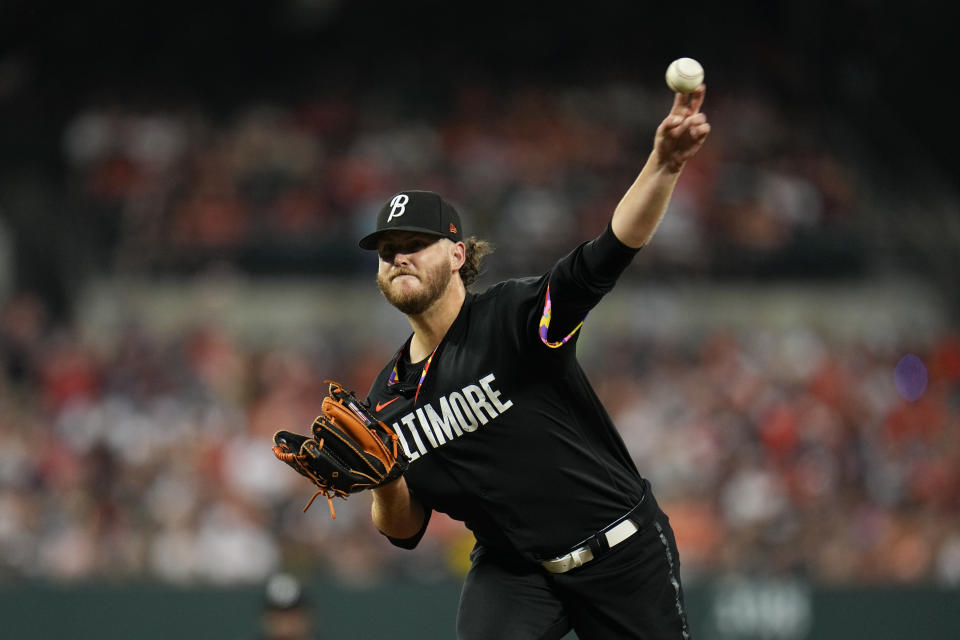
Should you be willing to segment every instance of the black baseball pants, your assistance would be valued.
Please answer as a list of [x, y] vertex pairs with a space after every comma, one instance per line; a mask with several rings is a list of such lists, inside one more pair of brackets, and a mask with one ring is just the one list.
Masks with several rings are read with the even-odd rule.
[[686, 640], [690, 638], [679, 573], [679, 561], [674, 535], [667, 518], [649, 492], [638, 511], [640, 530], [631, 537], [585, 565], [562, 574], [551, 574], [537, 564], [478, 545], [471, 554], [472, 565], [463, 586], [457, 620], [457, 639], [462, 640], [559, 640], [573, 628], [581, 640]]

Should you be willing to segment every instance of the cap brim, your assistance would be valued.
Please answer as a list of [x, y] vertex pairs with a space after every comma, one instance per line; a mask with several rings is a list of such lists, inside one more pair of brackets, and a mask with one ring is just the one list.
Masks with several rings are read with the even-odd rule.
[[406, 231], [441, 237], [448, 237], [444, 234], [414, 226], [397, 226], [387, 229], [376, 231], [362, 238], [358, 243], [360, 248], [367, 250], [377, 250], [377, 241], [382, 235], [396, 231]]

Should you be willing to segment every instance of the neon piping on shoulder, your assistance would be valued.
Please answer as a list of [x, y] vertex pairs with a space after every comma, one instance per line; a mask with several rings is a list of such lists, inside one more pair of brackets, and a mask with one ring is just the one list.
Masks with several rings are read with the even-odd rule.
[[548, 340], [548, 332], [552, 314], [552, 307], [549, 286], [548, 284], [545, 299], [545, 303], [543, 313], [539, 325], [539, 335], [542, 342], [549, 348], [557, 348], [563, 346], [573, 337], [583, 324], [583, 320], [565, 337], [559, 341], [552, 342]]

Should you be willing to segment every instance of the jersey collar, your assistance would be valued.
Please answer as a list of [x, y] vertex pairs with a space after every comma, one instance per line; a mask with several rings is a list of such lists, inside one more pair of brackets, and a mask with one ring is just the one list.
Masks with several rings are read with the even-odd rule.
[[413, 395], [415, 406], [434, 358], [451, 339], [460, 333], [468, 309], [476, 296], [468, 291], [457, 316], [444, 336], [427, 359], [418, 382], [415, 386], [400, 380], [399, 369], [400, 360], [408, 351], [413, 335], [409, 336], [395, 355], [392, 369], [385, 384], [389, 393], [402, 395], [408, 398]]

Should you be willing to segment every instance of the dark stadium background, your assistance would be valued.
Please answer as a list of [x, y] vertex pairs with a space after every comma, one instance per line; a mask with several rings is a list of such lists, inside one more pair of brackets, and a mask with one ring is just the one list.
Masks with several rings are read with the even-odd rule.
[[[456, 85], [473, 80], [518, 89], [530, 84], [658, 78], [668, 61], [683, 54], [705, 59], [711, 93], [761, 92], [789, 109], [844, 116], [876, 161], [909, 192], [928, 180], [954, 182], [959, 169], [952, 88], [956, 83], [953, 25], [937, 2], [750, 2], [693, 4], [597, 1], [588, 3], [477, 2], [290, 0], [279, 2], [101, 2], [76, 4], [7, 0], [0, 7], [0, 52], [4, 57], [0, 87], [0, 161], [7, 176], [28, 173], [58, 178], [62, 126], [82, 105], [119, 100], [148, 109], [186, 102], [226, 114], [239, 103], [260, 100], [295, 100], [319, 94], [347, 99], [378, 87], [400, 112], [440, 110]], [[17, 277], [38, 280], [63, 310], [69, 297], [48, 264], [32, 264]], [[43, 249], [70, 243], [53, 217], [28, 261], [60, 254]], [[20, 221], [13, 211], [10, 219], [24, 243], [36, 222]]]

